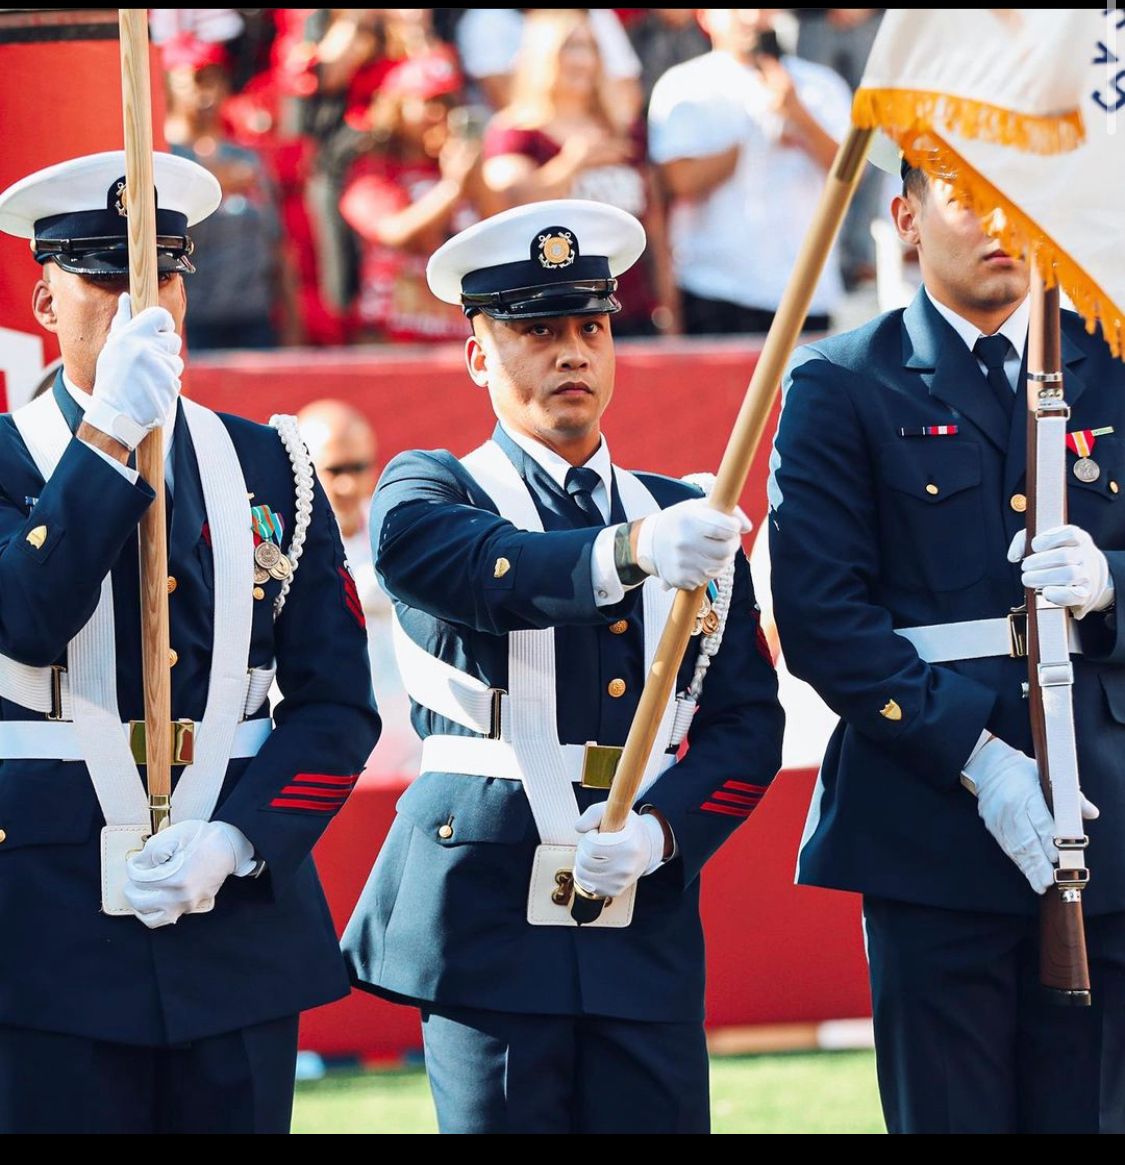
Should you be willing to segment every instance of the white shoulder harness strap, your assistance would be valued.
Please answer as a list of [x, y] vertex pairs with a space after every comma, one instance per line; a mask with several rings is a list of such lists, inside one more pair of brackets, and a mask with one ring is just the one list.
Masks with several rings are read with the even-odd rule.
[[[184, 398], [185, 416], [196, 452], [212, 542], [215, 571], [215, 611], [212, 662], [204, 716], [196, 731], [195, 763], [183, 769], [172, 799], [173, 819], [209, 819], [222, 786], [244, 702], [253, 606], [252, 534], [246, 513], [246, 488], [241, 466], [226, 428], [215, 414]], [[116, 645], [111, 574], [106, 574], [95, 613], [68, 645], [68, 667], [74, 731], [108, 825], [139, 825], [148, 821], [147, 800], [120, 720], [116, 686]], [[68, 427], [51, 394], [46, 394], [13, 414], [14, 421], [45, 482], [51, 476], [72, 438]], [[8, 673], [22, 665], [4, 660]]]
[[[553, 629], [510, 632], [509, 637], [508, 701], [511, 718], [511, 742], [540, 837], [545, 844], [573, 844], [578, 811], [571, 776], [564, 762], [557, 731], [555, 638]], [[462, 463], [495, 502], [502, 516], [524, 530], [542, 532], [543, 526], [529, 490], [507, 455], [491, 440], [464, 458]], [[652, 580], [644, 584], [643, 597], [646, 672], [671, 607], [673, 594]], [[649, 492], [632, 474], [615, 467], [614, 472], [623, 505], [629, 520], [643, 517], [659, 508]], [[667, 758], [659, 751], [648, 762], [643, 790], [666, 765]], [[669, 701], [656, 740], [668, 740], [675, 701]]]

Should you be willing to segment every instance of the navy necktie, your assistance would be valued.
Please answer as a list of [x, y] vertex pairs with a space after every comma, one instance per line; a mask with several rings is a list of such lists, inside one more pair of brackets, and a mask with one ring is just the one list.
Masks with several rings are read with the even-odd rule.
[[988, 383], [1003, 411], [1004, 417], [1010, 420], [1014, 405], [1014, 393], [1005, 371], [1004, 364], [1012, 349], [1010, 341], [1004, 335], [999, 334], [991, 336], [978, 338], [973, 349], [974, 355], [986, 365]]
[[605, 520], [593, 497], [593, 492], [602, 480], [596, 471], [587, 467], [572, 467], [566, 472], [565, 487], [568, 494], [585, 517], [587, 526], [605, 526]]

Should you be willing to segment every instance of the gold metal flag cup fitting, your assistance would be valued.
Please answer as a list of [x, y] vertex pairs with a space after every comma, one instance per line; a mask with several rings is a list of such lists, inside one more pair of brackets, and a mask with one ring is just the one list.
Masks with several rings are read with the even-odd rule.
[[151, 795], [149, 800], [151, 832], [154, 836], [170, 825], [170, 797], [166, 795]]

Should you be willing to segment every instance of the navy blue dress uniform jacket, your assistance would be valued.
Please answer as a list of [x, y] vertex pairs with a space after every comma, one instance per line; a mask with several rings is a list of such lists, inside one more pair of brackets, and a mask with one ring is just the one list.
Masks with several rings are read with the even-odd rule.
[[[749, 814], [779, 768], [783, 716], [776, 698], [776, 676], [760, 633], [747, 563], [740, 554], [725, 637], [708, 673], [684, 758], [659, 777], [642, 798], [665, 815], [677, 838], [677, 858], [639, 883], [632, 926], [625, 930], [532, 926], [526, 920], [528, 885], [538, 834], [520, 782], [428, 771], [407, 788], [397, 805], [397, 816], [345, 934], [344, 949], [358, 986], [413, 1001], [526, 1013], [605, 1016], [652, 1021], [698, 1021], [703, 1015], [704, 954], [698, 907], [698, 874], [708, 858]], [[405, 453], [388, 464], [375, 495], [371, 525], [376, 568], [408, 635], [432, 654], [498, 688], [507, 688], [508, 631], [555, 627], [559, 741], [623, 745], [644, 682], [640, 587], [612, 608], [595, 606], [591, 570], [592, 547], [600, 528], [583, 526], [583, 515], [542, 469], [498, 428], [495, 437], [530, 486], [546, 532], [528, 533], [499, 518], [495, 504], [452, 455], [444, 451]], [[673, 479], [643, 473], [639, 476], [662, 507], [696, 494], [695, 488]], [[473, 733], [415, 704], [413, 718], [420, 735]], [[606, 798], [606, 791], [575, 788], [580, 809]], [[689, 683], [695, 651], [690, 649], [677, 688]], [[606, 690], [612, 679], [625, 680], [626, 694], [614, 699]], [[626, 520], [614, 489], [611, 522]], [[501, 556], [512, 565], [499, 579], [492, 568]]]
[[[842, 718], [828, 745], [799, 863], [799, 881], [936, 907], [1014, 913], [1033, 912], [1038, 904], [1024, 877], [983, 827], [974, 797], [960, 785], [960, 770], [985, 727], [1016, 748], [1032, 754], [1028, 707], [1022, 693], [1028, 661], [1008, 656], [930, 665], [893, 629], [1001, 617], [1023, 601], [1019, 566], [1006, 561], [1007, 547], [1024, 522], [1026, 435], [1023, 376], [1009, 425], [968, 347], [921, 292], [906, 310], [887, 313], [862, 328], [801, 348], [789, 367], [771, 477], [771, 551], [776, 619], [788, 665]], [[1092, 880], [1085, 904], [1091, 913], [1125, 910], [1125, 670], [1125, 634], [1114, 609], [1076, 622], [1085, 654], [1075, 657], [1074, 705], [1082, 790], [1101, 808], [1101, 819], [1088, 823]], [[1112, 427], [1115, 433], [1096, 438], [1097, 481], [1083, 482], [1071, 473], [1076, 454], [1067, 453], [1068, 516], [1105, 552], [1119, 597], [1125, 592], [1125, 369], [1074, 314], [1062, 313], [1064, 392], [1073, 410], [1067, 431]], [[956, 425], [955, 435], [921, 437], [910, 431], [934, 425]]]
[[[228, 878], [211, 913], [184, 916], [174, 925], [149, 931], [138, 919], [100, 914], [100, 809], [84, 763], [45, 760], [0, 762], [0, 976], [0, 1023], [139, 1045], [179, 1043], [285, 1016], [346, 994], [349, 984], [310, 852], [360, 772], [379, 733], [363, 630], [335, 521], [318, 483], [305, 547], [282, 613], [275, 624], [271, 606], [281, 584], [271, 579], [254, 607], [249, 666], [266, 666], [276, 659], [283, 701], [276, 709], [276, 728], [256, 757], [231, 761], [214, 816], [241, 829], [267, 864], [259, 878]], [[103, 577], [112, 570], [117, 644], [117, 685], [121, 719], [142, 719], [137, 523], [154, 495], [142, 479], [134, 485], [88, 446], [74, 439], [45, 485], [9, 415], [0, 419], [0, 652], [31, 666], [65, 663], [67, 644], [94, 611]], [[213, 569], [201, 487], [191, 437], [180, 410], [172, 450], [174, 489], [169, 512], [170, 642], [178, 657], [171, 671], [173, 718], [201, 719], [206, 701], [213, 629]], [[284, 518], [286, 546], [294, 526], [294, 481], [288, 456], [276, 432], [236, 417], [221, 417], [236, 447], [253, 505], [268, 505]], [[74, 431], [82, 413], [58, 380], [54, 393]], [[0, 711], [4, 721], [44, 718], [4, 699]], [[39, 525], [48, 533], [36, 551], [25, 535]]]

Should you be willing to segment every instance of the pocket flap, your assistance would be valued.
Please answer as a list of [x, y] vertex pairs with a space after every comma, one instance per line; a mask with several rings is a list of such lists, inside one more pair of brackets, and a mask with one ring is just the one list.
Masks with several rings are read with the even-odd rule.
[[889, 487], [932, 504], [938, 504], [947, 498], [969, 488], [980, 485], [981, 479], [980, 448], [974, 444], [956, 443], [947, 438], [928, 441], [887, 443], [880, 448], [878, 470], [881, 478]]
[[514, 843], [535, 837], [535, 828], [527, 799], [519, 782], [496, 778], [440, 773], [426, 773], [415, 780], [401, 796], [396, 806], [397, 811], [438, 844], [448, 847], [469, 843]]

